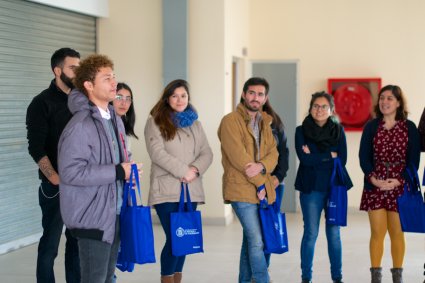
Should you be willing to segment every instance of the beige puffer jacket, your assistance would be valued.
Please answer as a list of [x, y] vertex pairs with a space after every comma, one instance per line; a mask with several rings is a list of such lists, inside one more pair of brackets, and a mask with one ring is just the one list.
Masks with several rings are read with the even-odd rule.
[[196, 121], [189, 127], [179, 128], [174, 139], [169, 141], [165, 141], [160, 132], [159, 127], [155, 124], [154, 119], [150, 116], [147, 121], [144, 132], [146, 146], [152, 162], [151, 166], [149, 198], [148, 204], [153, 205], [168, 202], [178, 202], [180, 197], [181, 187], [180, 179], [184, 176], [191, 166], [196, 167], [199, 171], [200, 176], [189, 184], [189, 189], [192, 202], [205, 203], [205, 197], [202, 184], [202, 176], [212, 163], [213, 155], [205, 134], [200, 122]]

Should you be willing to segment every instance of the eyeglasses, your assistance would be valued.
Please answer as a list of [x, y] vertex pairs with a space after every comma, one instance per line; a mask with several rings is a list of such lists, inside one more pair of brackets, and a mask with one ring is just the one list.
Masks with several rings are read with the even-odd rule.
[[130, 96], [116, 95], [115, 99], [120, 102], [124, 102], [129, 104], [130, 103], [132, 102], [132, 98]]
[[323, 105], [313, 104], [312, 107], [314, 110], [318, 110], [320, 109], [326, 111], [330, 108], [330, 106], [325, 104], [326, 105]]

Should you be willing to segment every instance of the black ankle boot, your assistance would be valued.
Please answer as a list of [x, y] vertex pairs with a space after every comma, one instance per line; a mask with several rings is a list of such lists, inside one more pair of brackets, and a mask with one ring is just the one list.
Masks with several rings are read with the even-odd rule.
[[382, 281], [382, 268], [380, 267], [375, 267], [377, 268], [372, 267], [371, 269], [370, 267], [371, 275], [371, 283], [381, 283]]
[[392, 275], [393, 283], [403, 283], [402, 274], [403, 268], [392, 268], [391, 271]]

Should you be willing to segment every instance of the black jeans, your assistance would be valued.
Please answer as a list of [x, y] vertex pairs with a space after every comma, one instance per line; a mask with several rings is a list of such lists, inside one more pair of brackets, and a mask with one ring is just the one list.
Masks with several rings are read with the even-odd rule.
[[[39, 191], [39, 202], [42, 212], [42, 220], [43, 234], [40, 239], [38, 247], [37, 268], [36, 272], [37, 282], [48, 283], [55, 282], [54, 268], [54, 261], [58, 253], [58, 248], [63, 228], [63, 223], [60, 212], [58, 186], [43, 182], [40, 186]], [[71, 236], [70, 231], [66, 228], [65, 235], [67, 239], [65, 247], [65, 262], [66, 282], [71, 283], [80, 282], [80, 269], [77, 239]]]
[[120, 228], [119, 215], [117, 215], [115, 229], [114, 239], [112, 245], [103, 241], [86, 238], [79, 238], [78, 242], [80, 255], [81, 267], [81, 283], [91, 283], [102, 282], [110, 283], [114, 282], [114, 273], [118, 255], [118, 251], [120, 243]]

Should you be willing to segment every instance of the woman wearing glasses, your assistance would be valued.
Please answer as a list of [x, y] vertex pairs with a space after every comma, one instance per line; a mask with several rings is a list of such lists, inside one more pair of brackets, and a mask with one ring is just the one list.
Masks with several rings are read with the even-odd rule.
[[131, 89], [126, 83], [121, 82], [117, 84], [117, 92], [116, 99], [112, 103], [114, 107], [115, 112], [122, 118], [125, 128], [126, 134], [129, 138], [131, 136], [138, 139], [138, 136], [134, 133], [134, 128], [136, 117], [135, 111], [133, 103], [133, 94]]
[[[117, 92], [115, 100], [111, 102], [113, 106], [116, 113], [120, 116], [123, 121], [127, 138], [127, 144], [126, 142], [128, 148], [125, 150], [130, 150], [131, 144], [131, 140], [127, 137], [133, 137], [138, 139], [138, 136], [134, 133], [134, 128], [136, 117], [135, 110], [133, 104], [133, 94], [131, 89], [126, 83], [120, 82], [117, 85]], [[136, 189], [137, 199], [138, 197], [137, 203], [139, 204], [140, 197]], [[115, 283], [117, 278], [115, 274], [113, 281]]]
[[[344, 180], [340, 180], [349, 188], [353, 187], [345, 167], [347, 156], [346, 138], [343, 128], [334, 116], [334, 103], [333, 98], [330, 94], [323, 92], [318, 92], [313, 94], [310, 102], [309, 113], [301, 125], [296, 128], [295, 140], [296, 152], [300, 162], [295, 183], [296, 190], [300, 191], [300, 202], [302, 210], [304, 225], [304, 231], [301, 246], [301, 260], [302, 282], [307, 283], [312, 281], [312, 269], [315, 245], [318, 234], [321, 214], [326, 207], [330, 189], [329, 185], [334, 164], [333, 159], [339, 157], [343, 166]], [[336, 283], [342, 282], [342, 246], [340, 236], [340, 226], [326, 224], [326, 233], [332, 280]]]

